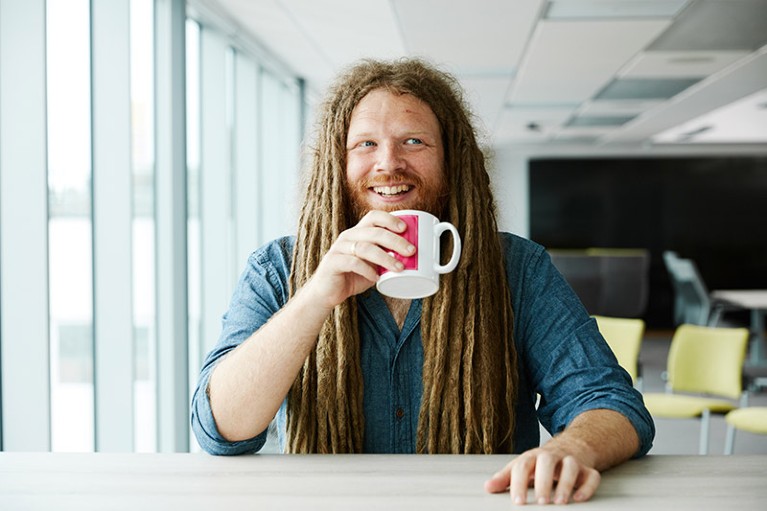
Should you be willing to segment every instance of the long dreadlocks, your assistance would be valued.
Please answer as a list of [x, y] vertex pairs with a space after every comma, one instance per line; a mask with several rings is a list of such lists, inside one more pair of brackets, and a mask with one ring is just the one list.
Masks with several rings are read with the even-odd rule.
[[[303, 202], [290, 279], [291, 296], [307, 282], [337, 237], [356, 223], [346, 191], [346, 138], [353, 109], [369, 92], [380, 88], [399, 94], [409, 94], [428, 104], [439, 121], [445, 153], [445, 177], [449, 193], [442, 218], [456, 225], [463, 241], [462, 261], [454, 272], [441, 276], [442, 284], [437, 294], [423, 300], [421, 327], [423, 347], [423, 391], [418, 425], [416, 450], [420, 453], [484, 453], [511, 452], [514, 423], [514, 402], [517, 386], [516, 354], [513, 341], [513, 310], [497, 228], [495, 208], [483, 154], [478, 145], [458, 81], [418, 58], [389, 62], [365, 60], [346, 71], [331, 88], [320, 113], [310, 175]], [[303, 453], [332, 453], [363, 452], [363, 392], [356, 299], [352, 297], [336, 307], [323, 325], [316, 346], [301, 369], [288, 395], [288, 451]]]

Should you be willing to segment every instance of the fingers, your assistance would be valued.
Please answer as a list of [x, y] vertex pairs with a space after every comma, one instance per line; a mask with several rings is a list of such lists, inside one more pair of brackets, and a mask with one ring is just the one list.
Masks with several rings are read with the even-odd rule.
[[417, 249], [399, 234], [407, 228], [406, 224], [396, 217], [383, 211], [371, 211], [354, 227], [341, 234], [331, 251], [347, 254], [364, 260], [372, 264], [383, 267], [388, 270], [401, 271], [403, 266], [389, 251], [406, 256], [412, 256]]
[[387, 212], [376, 210], [374, 210], [367, 213], [359, 222], [356, 226], [365, 227], [381, 227], [394, 232], [400, 233], [404, 231], [407, 225], [399, 218]]
[[562, 459], [558, 480], [554, 492], [554, 504], [565, 504], [569, 501], [575, 487], [578, 482], [581, 468], [575, 457], [568, 456]]
[[505, 467], [485, 482], [485, 490], [491, 493], [497, 493], [509, 490], [512, 502], [516, 505], [522, 505], [527, 503], [528, 488], [532, 486], [534, 490], [534, 502], [538, 504], [566, 504], [571, 501], [581, 502], [592, 498], [601, 482], [601, 476], [598, 471], [579, 462], [577, 458], [559, 453], [547, 451], [543, 449], [534, 449], [519, 456]]
[[[359, 240], [345, 239], [339, 242], [339, 251], [368, 262], [375, 266], [380, 266], [388, 270], [399, 271], [404, 270], [404, 265], [389, 252], [395, 252], [407, 256], [412, 255], [415, 251], [415, 247], [401, 237], [388, 231], [378, 229], [379, 232], [373, 231], [369, 234], [365, 232], [350, 233], [344, 237], [360, 237]], [[385, 249], [385, 245], [398, 247], [397, 248]], [[363, 241], [367, 234], [367, 239], [373, 239], [376, 241]]]
[[365, 291], [377, 282], [379, 266], [392, 272], [404, 270], [404, 265], [394, 257], [393, 252], [406, 256], [412, 256], [416, 251], [415, 247], [398, 233], [404, 231], [408, 226], [398, 218], [384, 211], [371, 211], [357, 225], [341, 233], [319, 263], [318, 267], [307, 286], [320, 301], [320, 305], [331, 309], [349, 297]]
[[514, 462], [512, 462], [510, 488], [510, 496], [513, 503], [519, 505], [525, 504], [527, 500], [527, 490], [530, 485], [531, 478], [535, 471], [536, 459], [534, 454], [527, 452], [522, 455]]
[[601, 475], [597, 470], [589, 468], [582, 474], [583, 476], [582, 482], [573, 496], [573, 499], [578, 502], [582, 502], [590, 499], [595, 493], [601, 482]]
[[543, 452], [536, 458], [535, 471], [535, 481], [534, 486], [535, 492], [535, 499], [536, 503], [544, 505], [549, 503], [553, 488], [554, 482], [555, 472], [560, 459], [556, 459], [550, 452]]
[[505, 491], [509, 488], [510, 476], [510, 470], [511, 464], [508, 464], [501, 470], [495, 474], [489, 479], [486, 481], [484, 486], [486, 491], [490, 493], [499, 493]]

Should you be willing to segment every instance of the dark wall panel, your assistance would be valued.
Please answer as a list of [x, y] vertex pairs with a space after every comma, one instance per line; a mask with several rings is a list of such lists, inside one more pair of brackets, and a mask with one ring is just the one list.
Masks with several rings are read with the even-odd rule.
[[645, 317], [649, 327], [672, 327], [673, 293], [662, 259], [663, 250], [676, 250], [680, 256], [695, 260], [709, 289], [767, 289], [767, 157], [708, 157], [701, 158], [566, 159], [534, 159], [529, 162], [531, 238], [549, 248], [645, 248], [650, 251], [650, 297]]

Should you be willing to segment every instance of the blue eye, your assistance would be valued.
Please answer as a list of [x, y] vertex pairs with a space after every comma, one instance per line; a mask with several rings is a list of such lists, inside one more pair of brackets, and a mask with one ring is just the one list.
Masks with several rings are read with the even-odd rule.
[[410, 138], [405, 142], [408, 144], [421, 144], [424, 142], [420, 139], [416, 138]]
[[375, 145], [375, 143], [371, 141], [365, 141], [358, 144], [362, 147], [371, 147]]

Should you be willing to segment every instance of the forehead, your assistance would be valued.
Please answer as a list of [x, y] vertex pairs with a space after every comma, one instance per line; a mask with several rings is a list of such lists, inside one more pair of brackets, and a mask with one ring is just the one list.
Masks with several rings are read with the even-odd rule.
[[398, 120], [414, 122], [429, 125], [434, 128], [438, 129], [438, 120], [429, 105], [412, 95], [393, 92], [383, 89], [375, 89], [362, 98], [352, 111], [350, 124], [357, 122], [384, 120], [394, 118]]

